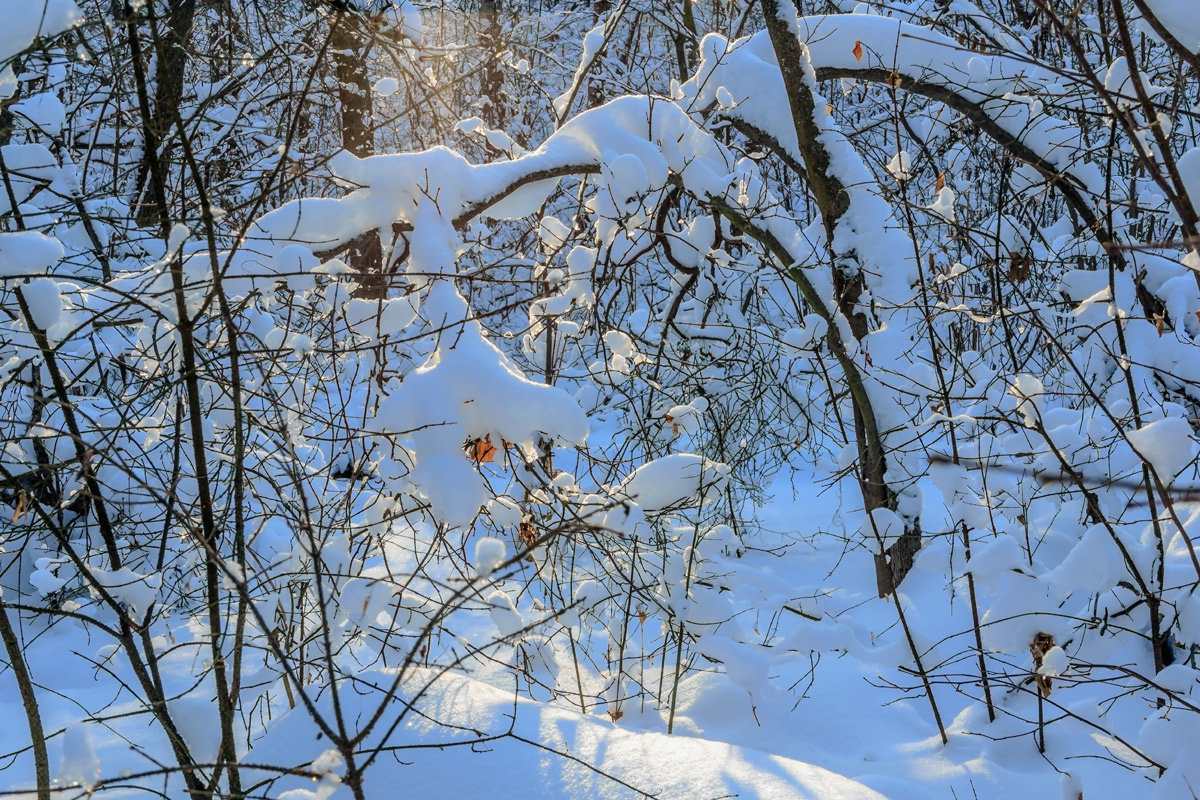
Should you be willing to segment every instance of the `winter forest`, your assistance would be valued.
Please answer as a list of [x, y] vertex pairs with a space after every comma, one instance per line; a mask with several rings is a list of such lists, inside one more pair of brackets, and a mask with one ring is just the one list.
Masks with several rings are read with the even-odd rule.
[[0, 0], [0, 798], [387, 800], [394, 798], [962, 800], [1200, 798], [1200, 14], [1186, 0]]

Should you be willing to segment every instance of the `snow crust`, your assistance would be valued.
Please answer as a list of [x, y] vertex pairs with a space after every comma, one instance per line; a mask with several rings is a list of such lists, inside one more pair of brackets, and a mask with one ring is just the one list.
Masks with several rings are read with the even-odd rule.
[[[562, 709], [520, 700], [516, 706], [515, 734], [541, 742], [542, 750], [511, 740], [488, 741], [486, 750], [475, 754], [470, 769], [462, 769], [453, 754], [455, 749], [414, 751], [415, 759], [409, 766], [381, 767], [377, 786], [399, 785], [415, 794], [526, 798], [532, 793], [544, 797], [629, 798], [631, 781], [642, 791], [669, 798], [708, 797], [732, 791], [764, 800], [881, 800], [888, 795], [819, 767], [752, 747], [733, 745], [699, 736], [676, 736], [626, 729]], [[432, 744], [443, 740], [443, 725], [464, 725], [483, 732], [503, 732], [512, 724], [504, 717], [514, 711], [511, 693], [471, 679], [450, 677], [434, 688], [423, 703], [423, 716], [408, 727], [411, 742]], [[260, 746], [266, 752], [296, 744], [271, 738]], [[472, 736], [466, 733], [457, 742], [470, 743]], [[411, 680], [420, 681], [423, 676], [418, 672]], [[379, 678], [363, 676], [368, 683]], [[305, 758], [293, 750], [292, 757]]]

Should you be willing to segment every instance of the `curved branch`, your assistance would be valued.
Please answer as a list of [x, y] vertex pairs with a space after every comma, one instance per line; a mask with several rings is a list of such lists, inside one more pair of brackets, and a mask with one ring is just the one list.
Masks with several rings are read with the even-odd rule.
[[1111, 233], [1106, 229], [1102, 219], [1086, 199], [1084, 182], [1070, 172], [1052, 164], [1046, 154], [1039, 153], [1018, 137], [1007, 130], [981, 106], [948, 87], [902, 72], [875, 67], [857, 68], [816, 66], [816, 73], [819, 80], [853, 79], [897, 87], [901, 90], [943, 103], [966, 117], [1013, 157], [1037, 170], [1049, 184], [1054, 186], [1107, 250], [1116, 246]]

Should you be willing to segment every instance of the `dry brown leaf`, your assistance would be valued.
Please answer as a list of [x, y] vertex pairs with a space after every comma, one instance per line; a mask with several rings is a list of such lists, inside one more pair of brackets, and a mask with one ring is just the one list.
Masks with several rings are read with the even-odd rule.
[[934, 189], [935, 193], [940, 193], [945, 186], [945, 177], [944, 173], [939, 173], [936, 181]]
[[1033, 658], [1034, 670], [1034, 678], [1043, 698], [1049, 698], [1052, 690], [1052, 680], [1050, 676], [1038, 674], [1038, 670], [1042, 667], [1045, 654], [1056, 646], [1053, 635], [1045, 632], [1038, 632], [1034, 637], [1030, 645], [1030, 651]]
[[477, 463], [488, 463], [494, 460], [497, 450], [495, 446], [490, 442], [490, 434], [482, 439], [476, 439], [468, 444], [467, 451], [468, 457]]
[[863, 54], [863, 49], [861, 41], [856, 40], [854, 47], [852, 52], [856, 59], [856, 62], [861, 63], [862, 58]]
[[614, 723], [618, 721], [623, 717], [624, 713], [622, 710], [616, 709], [618, 710], [612, 710], [608, 712], [611, 719]]
[[1009, 252], [1009, 264], [1006, 274], [1007, 278], [1014, 283], [1019, 283], [1027, 281], [1030, 275], [1030, 269], [1033, 264], [1033, 259], [1025, 253]]
[[890, 73], [887, 80], [887, 85], [893, 89], [899, 89], [901, 85], [901, 77], [897, 70], [893, 69]]
[[518, 533], [520, 541], [528, 548], [533, 548], [537, 542], [536, 528], [531, 522], [523, 521], [519, 524]]
[[21, 490], [18, 495], [18, 501], [13, 515], [12, 522], [15, 523], [19, 522], [24, 515], [27, 509], [27, 495], [25, 491]]

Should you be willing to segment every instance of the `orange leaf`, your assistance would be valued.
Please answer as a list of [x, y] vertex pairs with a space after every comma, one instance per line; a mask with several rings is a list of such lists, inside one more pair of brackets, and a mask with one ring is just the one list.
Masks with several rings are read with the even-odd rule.
[[945, 177], [944, 173], [939, 173], [936, 181], [935, 188], [935, 192], [940, 192], [945, 186]]
[[857, 62], [861, 63], [862, 58], [864, 50], [862, 46], [861, 41], [856, 40], [854, 47], [852, 52], [855, 57]]
[[473, 461], [480, 463], [488, 463], [494, 460], [496, 453], [496, 448], [490, 441], [490, 435], [482, 439], [476, 439], [468, 445], [468, 457]]

